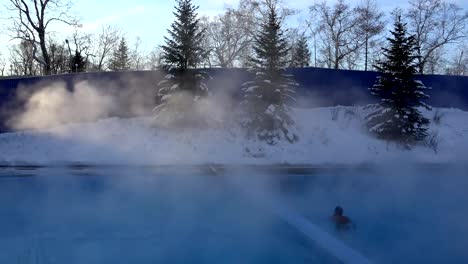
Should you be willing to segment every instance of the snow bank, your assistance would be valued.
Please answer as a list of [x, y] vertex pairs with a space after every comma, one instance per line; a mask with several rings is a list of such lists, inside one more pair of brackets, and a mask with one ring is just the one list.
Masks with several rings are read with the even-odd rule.
[[274, 146], [268, 146], [260, 142], [245, 139], [244, 134], [239, 128], [219, 129], [197, 129], [183, 130], [157, 129], [150, 126], [152, 118], [143, 118], [121, 119], [113, 118], [91, 123], [65, 125], [51, 129], [12, 133], [0, 135], [0, 165], [60, 165], [74, 163], [109, 165], [189, 165], [212, 164], [247, 165], [285, 164], [296, 165], [350, 165], [376, 163], [403, 162], [443, 163], [468, 161], [468, 112], [454, 109], [440, 109], [424, 113], [432, 120], [437, 110], [440, 117], [440, 122], [432, 122], [430, 130], [434, 145], [438, 145], [437, 150], [426, 146], [419, 146], [410, 151], [405, 150], [393, 144], [378, 140], [368, 135], [363, 129], [364, 109], [357, 107], [332, 107], [334, 108], [295, 109], [293, 115], [298, 126], [299, 142], [294, 144], [284, 143]]

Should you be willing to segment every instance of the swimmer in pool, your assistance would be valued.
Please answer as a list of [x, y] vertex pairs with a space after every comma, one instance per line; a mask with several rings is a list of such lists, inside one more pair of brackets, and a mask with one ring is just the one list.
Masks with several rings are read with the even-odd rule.
[[343, 209], [342, 207], [338, 206], [334, 209], [334, 213], [332, 217], [332, 220], [335, 225], [337, 230], [348, 230], [352, 228], [353, 226], [352, 221], [348, 217], [343, 215], [344, 210]]

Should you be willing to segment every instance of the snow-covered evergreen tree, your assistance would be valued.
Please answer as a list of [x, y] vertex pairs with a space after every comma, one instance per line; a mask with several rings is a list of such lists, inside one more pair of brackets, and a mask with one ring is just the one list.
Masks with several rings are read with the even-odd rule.
[[254, 48], [255, 56], [251, 61], [255, 75], [255, 80], [243, 84], [242, 89], [244, 96], [241, 106], [243, 107], [243, 115], [241, 119], [241, 123], [247, 130], [249, 134], [267, 142], [269, 144], [275, 144], [280, 140], [285, 139], [292, 143], [298, 139], [295, 127], [294, 122], [289, 113], [291, 104], [295, 101], [295, 89], [297, 84], [293, 79], [291, 75], [286, 74], [285, 68], [289, 63], [287, 58], [290, 50], [288, 44], [281, 26], [281, 21], [278, 16], [275, 1], [268, 1], [268, 14], [262, 23], [261, 28], [255, 38]]
[[417, 142], [426, 138], [428, 128], [429, 120], [417, 109], [421, 107], [431, 110], [430, 106], [426, 104], [423, 100], [430, 97], [424, 93], [428, 89], [423, 83], [417, 79], [415, 75], [417, 71], [416, 54], [416, 48], [414, 37], [407, 34], [406, 25], [402, 23], [400, 17], [397, 17], [395, 22], [393, 31], [391, 31], [391, 37], [387, 38], [390, 44], [388, 48], [383, 48], [384, 59], [375, 67], [382, 73], [377, 79], [373, 87], [369, 89], [372, 94], [380, 99], [380, 103], [374, 107], [374, 111], [366, 117], [367, 124], [370, 132], [382, 139], [396, 141], [408, 147]]
[[291, 62], [290, 66], [292, 67], [301, 68], [310, 66], [311, 53], [309, 49], [307, 39], [305, 35], [302, 35], [297, 42], [293, 44], [293, 48], [291, 50], [292, 55]]
[[[200, 26], [200, 22], [197, 16], [197, 11], [198, 7], [192, 4], [191, 0], [176, 0], [177, 4], [174, 14], [176, 19], [168, 30], [169, 37], [165, 37], [165, 45], [162, 46], [164, 64], [163, 69], [166, 73], [164, 79], [158, 85], [158, 104], [154, 110], [156, 120], [166, 123], [185, 123], [191, 121], [186, 119], [187, 115], [193, 116], [193, 105], [200, 99], [208, 95], [209, 91], [205, 82], [209, 77], [207, 73], [196, 68], [206, 54], [202, 46], [203, 40], [205, 36], [205, 32]], [[202, 121], [203, 117], [200, 116], [198, 121]]]
[[110, 62], [109, 68], [113, 71], [125, 71], [130, 69], [131, 62], [131, 58], [129, 56], [129, 49], [125, 38], [123, 37], [122, 37], [118, 46], [114, 51], [113, 55]]

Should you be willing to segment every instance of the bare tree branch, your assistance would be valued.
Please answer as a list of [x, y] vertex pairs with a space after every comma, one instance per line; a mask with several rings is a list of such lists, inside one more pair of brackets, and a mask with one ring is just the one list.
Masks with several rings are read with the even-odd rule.
[[99, 71], [103, 71], [107, 70], [110, 57], [119, 41], [123, 35], [121, 29], [117, 27], [108, 25], [102, 28], [101, 32], [98, 37], [98, 39], [92, 42], [97, 43], [97, 46], [94, 46], [90, 52], [92, 55], [92, 63], [95, 70]]
[[[8, 30], [13, 34], [13, 38], [19, 39], [28, 42], [32, 45], [33, 57], [35, 61], [42, 65], [43, 70], [43, 74], [47, 75], [51, 74], [51, 59], [48, 52], [48, 47], [47, 43], [49, 34], [48, 29], [49, 23], [56, 21], [71, 25], [77, 24], [69, 15], [72, 4], [70, 1], [64, 0], [8, 0], [9, 4], [8, 9], [11, 14], [10, 18], [13, 22], [13, 26]], [[38, 49], [41, 52], [38, 54]]]
[[340, 68], [347, 57], [356, 52], [363, 46], [364, 40], [363, 35], [359, 33], [360, 20], [357, 11], [344, 2], [344, 0], [339, 0], [336, 4], [331, 7], [328, 5], [326, 1], [313, 5], [310, 9], [312, 15], [317, 17], [318, 21], [317, 26], [317, 30], [321, 39], [323, 44], [321, 50], [322, 55], [325, 59], [328, 66], [336, 69]]
[[468, 13], [455, 4], [445, 2], [441, 0], [410, 0], [411, 7], [406, 14], [406, 18], [409, 22], [411, 33], [414, 35], [419, 48], [418, 49], [419, 71], [421, 74], [425, 72], [429, 61], [433, 60], [433, 63], [438, 63], [434, 55], [438, 50], [449, 44], [458, 42], [467, 38], [465, 31], [468, 20]]

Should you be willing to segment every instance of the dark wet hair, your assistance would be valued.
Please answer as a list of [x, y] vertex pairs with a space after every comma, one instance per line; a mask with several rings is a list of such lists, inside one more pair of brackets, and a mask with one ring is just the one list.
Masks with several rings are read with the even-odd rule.
[[338, 206], [336, 207], [335, 207], [334, 211], [335, 215], [343, 215], [343, 211], [344, 211], [342, 207]]

